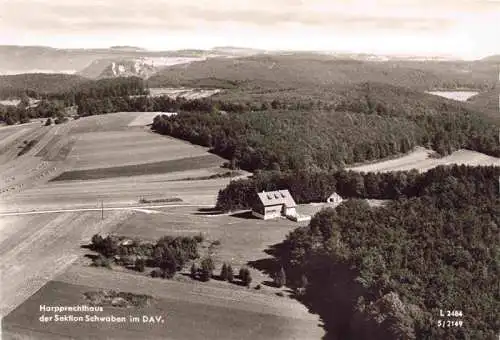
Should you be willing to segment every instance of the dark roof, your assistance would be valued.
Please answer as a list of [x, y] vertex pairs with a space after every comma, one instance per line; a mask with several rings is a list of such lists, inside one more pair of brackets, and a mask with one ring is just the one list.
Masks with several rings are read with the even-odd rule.
[[264, 191], [257, 194], [259, 198], [261, 203], [265, 206], [284, 205], [289, 208], [296, 207], [296, 203], [291, 195], [288, 190], [279, 190], [275, 191], [270, 191], [268, 192]]

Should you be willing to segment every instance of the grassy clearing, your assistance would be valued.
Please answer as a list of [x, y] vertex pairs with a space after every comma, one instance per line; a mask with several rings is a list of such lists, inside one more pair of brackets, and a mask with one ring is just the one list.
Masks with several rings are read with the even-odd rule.
[[[213, 339], [230, 340], [239, 339], [243, 340], [248, 339], [256, 340], [261, 339], [298, 339], [303, 340], [319, 338], [321, 330], [317, 328], [314, 321], [283, 316], [265, 309], [258, 310], [249, 302], [232, 300], [231, 304], [216, 295], [201, 295], [179, 286], [170, 286], [165, 281], [151, 280], [144, 286], [134, 278], [121, 281], [120, 274], [107, 278], [100, 275], [99, 271], [94, 271], [100, 282], [97, 286], [108, 286], [112, 284], [119, 289], [128, 286], [135, 290], [156, 291], [161, 297], [154, 300], [149, 306], [142, 308], [121, 308], [104, 306], [104, 311], [99, 313], [57, 313], [79, 316], [89, 315], [126, 317], [127, 321], [119, 324], [113, 323], [60, 322], [42, 323], [38, 320], [40, 314], [39, 305], [56, 305], [71, 306], [86, 303], [84, 292], [95, 289], [90, 286], [70, 284], [58, 281], [50, 282], [3, 320], [4, 332], [12, 332], [19, 336], [25, 336], [31, 332], [49, 333], [79, 339], [167, 339], [176, 340], [187, 339], [196, 340]], [[142, 315], [162, 316], [166, 322], [155, 324], [142, 322]], [[128, 321], [129, 315], [140, 317], [141, 322], [133, 323]], [[56, 313], [43, 313], [49, 316]]]
[[131, 122], [127, 125], [131, 127], [134, 126], [145, 126], [153, 123], [154, 118], [158, 115], [174, 115], [177, 113], [173, 112], [144, 112], [140, 113], [137, 113], [137, 117]]
[[78, 140], [73, 150], [70, 155], [70, 159], [73, 163], [73, 170], [82, 170], [130, 165], [163, 161], [207, 155], [206, 149], [201, 147], [195, 146], [188, 143], [170, 138], [167, 138], [144, 131], [124, 131], [122, 132], [96, 133], [91, 133], [78, 136]]
[[422, 148], [417, 148], [416, 150], [401, 157], [348, 168], [350, 170], [364, 172], [381, 172], [404, 171], [415, 169], [421, 172], [424, 172], [440, 165], [463, 164], [467, 165], [478, 166], [500, 165], [500, 159], [477, 152], [468, 150], [458, 150], [447, 156], [439, 158], [435, 158], [431, 157], [433, 151]]
[[[136, 237], [153, 241], [165, 235], [180, 236], [195, 236], [201, 234], [205, 239], [203, 246], [200, 250], [201, 258], [211, 252], [216, 266], [215, 274], [219, 274], [221, 266], [225, 262], [230, 263], [236, 271], [249, 262], [270, 257], [264, 251], [271, 245], [281, 242], [289, 232], [307, 222], [298, 223], [283, 219], [266, 221], [250, 218], [244, 215], [240, 216], [215, 215], [208, 212], [198, 211], [194, 208], [186, 207], [184, 208], [160, 208], [161, 214], [152, 214], [134, 213], [131, 217], [117, 225], [114, 233], [132, 238]], [[252, 287], [271, 279], [267, 275], [251, 268], [251, 273], [253, 278]], [[306, 207], [308, 213], [319, 211], [321, 207]], [[268, 287], [262, 292], [274, 294], [276, 291], [266, 291]], [[303, 209], [299, 207], [298, 212], [303, 213]], [[211, 284], [225, 284], [214, 281]], [[209, 247], [214, 242], [219, 245]], [[188, 273], [189, 267], [183, 272]], [[240, 287], [229, 285], [236, 289]]]
[[118, 113], [114, 113], [103, 115], [93, 116], [87, 117], [83, 117], [79, 119], [68, 123], [71, 127], [71, 134], [80, 133], [96, 132], [115, 131], [121, 131], [127, 128], [128, 124], [136, 117], [138, 113], [134, 112], [120, 112]]
[[153, 163], [139, 164], [116, 167], [82, 170], [78, 170], [65, 172], [51, 180], [54, 181], [79, 180], [88, 180], [109, 178], [113, 177], [134, 176], [156, 174], [191, 170], [199, 168], [202, 163], [206, 167], [211, 167], [221, 163], [219, 157], [212, 155], [207, 155], [203, 156], [174, 160], [162, 161]]

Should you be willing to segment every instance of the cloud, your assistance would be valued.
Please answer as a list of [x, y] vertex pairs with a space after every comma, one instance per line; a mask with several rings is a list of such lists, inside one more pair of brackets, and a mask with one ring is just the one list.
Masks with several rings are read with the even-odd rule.
[[[0, 0], [0, 31], [7, 33], [0, 40], [12, 42], [17, 41], [55, 41], [60, 42], [75, 36], [84, 37], [88, 41], [103, 39], [124, 41], [133, 37], [141, 44], [141, 37], [153, 44], [155, 40], [178, 37], [199, 36], [200, 43], [207, 44], [209, 39], [223, 43], [225, 37], [234, 42], [240, 34], [243, 42], [253, 42], [258, 45], [262, 41], [276, 40], [276, 44], [287, 43], [298, 45], [294, 40], [301, 39], [304, 46], [312, 46], [311, 35], [327, 44], [331, 41], [340, 41], [344, 46], [362, 45], [371, 46], [375, 38], [387, 44], [422, 47], [434, 49], [440, 47], [463, 51], [470, 46], [476, 50], [500, 49], [500, 45], [494, 39], [500, 18], [500, 2], [491, 0], [324, 0], [108, 0]], [[318, 39], [313, 46], [323, 44]]]
[[[257, 0], [251, 1], [230, 1], [224, 0], [202, 1], [187, 3], [178, 0], [168, 1], [123, 1], [112, 0], [108, 1], [88, 0], [84, 1], [32, 0], [8, 1], [4, 7], [2, 25], [13, 29], [26, 30], [40, 29], [53, 31], [66, 29], [91, 31], [112, 29], [135, 30], [159, 28], [168, 29], [184, 29], [198, 26], [223, 25], [228, 22], [238, 23], [242, 25], [266, 26], [270, 27], [283, 24], [292, 24], [308, 26], [321, 26], [327, 29], [341, 29], [346, 30], [357, 29], [441, 30], [453, 26], [453, 18], [449, 18], [445, 12], [429, 15], [430, 10], [423, 12], [421, 8], [411, 1], [407, 7], [393, 4], [391, 0], [386, 0], [378, 3], [354, 1], [342, 1], [338, 2], [289, 0], [267, 1]], [[459, 3], [470, 4], [463, 0]]]

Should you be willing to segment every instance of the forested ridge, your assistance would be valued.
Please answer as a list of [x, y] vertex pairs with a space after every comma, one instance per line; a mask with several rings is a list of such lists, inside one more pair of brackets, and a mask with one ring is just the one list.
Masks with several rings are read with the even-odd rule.
[[[407, 188], [414, 196], [396, 200], [383, 207], [371, 208], [365, 201], [353, 199], [345, 201], [335, 209], [327, 208], [315, 215], [308, 226], [298, 228], [289, 234], [284, 242], [273, 247], [272, 252], [276, 259], [276, 266], [285, 268], [288, 286], [297, 289], [299, 299], [322, 318], [330, 339], [495, 339], [500, 326], [497, 316], [499, 301], [498, 281], [500, 260], [498, 256], [499, 245], [500, 201], [498, 194], [499, 167], [437, 167], [422, 175], [414, 175]], [[463, 320], [462, 326], [438, 327], [439, 320]], [[456, 310], [463, 312], [463, 317], [440, 317], [440, 310]]]
[[444, 88], [451, 89], [464, 88], [485, 89], [495, 84], [496, 65], [492, 63], [476, 62], [398, 61], [392, 60], [384, 62], [379, 62], [356, 60], [351, 58], [309, 53], [297, 53], [288, 55], [259, 55], [237, 58], [214, 58], [185, 65], [176, 65], [162, 70], [147, 80], [151, 87], [174, 86], [191, 86], [216, 79], [222, 84], [238, 83], [238, 88], [248, 90], [286, 88], [308, 89], [319, 86], [354, 84], [367, 81], [397, 85], [419, 90], [428, 90], [436, 88]]
[[244, 112], [240, 114], [219, 114], [217, 102], [207, 105], [211, 112], [183, 112], [176, 116], [159, 116], [154, 120], [152, 128], [158, 132], [210, 147], [213, 152], [232, 161], [233, 165], [248, 170], [281, 168], [281, 170], [309, 168], [331, 169], [358, 162], [373, 160], [410, 151], [414, 147], [419, 145], [431, 148], [443, 156], [463, 147], [498, 157], [500, 153], [495, 122], [484, 116], [481, 111], [472, 109], [466, 105], [390, 85], [365, 83], [342, 88], [335, 95], [335, 101], [281, 101], [276, 99], [270, 102], [262, 102], [258, 110], [249, 110], [249, 106], [243, 105]]
[[90, 82], [90, 80], [77, 75], [65, 74], [31, 73], [24, 73], [26, 74], [10, 75], [0, 75], [0, 99], [8, 99], [12, 97], [17, 97], [19, 98], [26, 95], [32, 98], [39, 98], [45, 95], [60, 93], [66, 91], [70, 88], [76, 87], [82, 84]]

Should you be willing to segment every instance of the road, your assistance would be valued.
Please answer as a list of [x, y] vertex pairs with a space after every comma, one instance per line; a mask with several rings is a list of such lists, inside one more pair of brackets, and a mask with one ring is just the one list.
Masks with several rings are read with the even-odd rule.
[[100, 208], [85, 208], [69, 209], [47, 210], [40, 210], [22, 211], [14, 212], [0, 213], [0, 217], [5, 216], [20, 216], [25, 215], [44, 214], [61, 213], [80, 212], [103, 211], [129, 210], [141, 210], [158, 208], [179, 207], [189, 207], [208, 208], [212, 208], [214, 205], [204, 205], [182, 204], [170, 204], [166, 205], [151, 205], [129, 206], [108, 207]]

